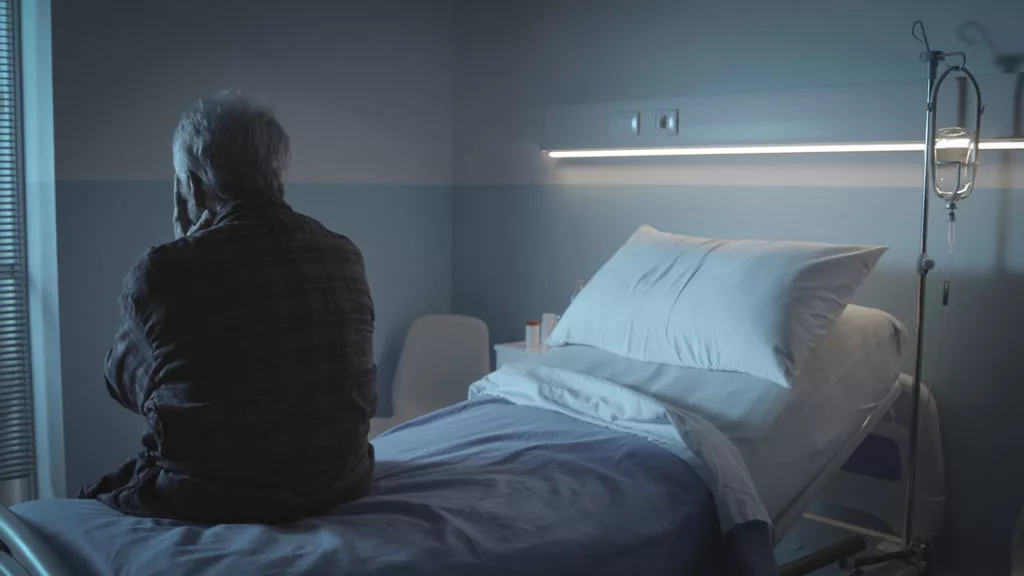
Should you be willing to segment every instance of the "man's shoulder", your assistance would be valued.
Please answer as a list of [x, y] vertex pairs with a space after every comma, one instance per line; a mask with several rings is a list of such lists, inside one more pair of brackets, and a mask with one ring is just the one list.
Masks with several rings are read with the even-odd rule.
[[189, 251], [194, 239], [187, 236], [168, 242], [150, 247], [140, 258], [137, 265], [146, 268], [159, 268], [169, 266], [175, 261], [181, 258], [183, 254]]
[[127, 274], [124, 282], [126, 290], [131, 291], [142, 289], [155, 284], [169, 277], [173, 277], [172, 270], [187, 244], [183, 242], [187, 238], [183, 238], [151, 247], [142, 255], [136, 261]]
[[[213, 227], [149, 248], [136, 262], [126, 278], [126, 284], [130, 282], [141, 286], [176, 277], [178, 270], [190, 267], [198, 259], [223, 256], [222, 252], [245, 251], [253, 249], [252, 235], [253, 229], [247, 225], [232, 224]], [[300, 227], [307, 236], [312, 233], [339, 253], [346, 253], [362, 262], [362, 252], [351, 238], [330, 229], [315, 218], [292, 211], [289, 228]]]
[[333, 240], [339, 244], [343, 249], [360, 257], [361, 258], [361, 252], [357, 245], [348, 237], [342, 234], [327, 230], [328, 233], [332, 236]]
[[304, 227], [318, 234], [322, 234], [324, 238], [328, 238], [342, 249], [353, 253], [361, 257], [361, 252], [355, 243], [347, 236], [332, 230], [318, 220], [308, 215], [297, 212], [293, 212], [294, 216], [303, 223]]

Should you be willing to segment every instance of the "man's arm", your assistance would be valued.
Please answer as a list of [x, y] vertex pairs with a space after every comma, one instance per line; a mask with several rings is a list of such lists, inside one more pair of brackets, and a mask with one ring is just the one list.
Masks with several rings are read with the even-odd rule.
[[140, 306], [147, 301], [146, 294], [147, 273], [150, 267], [146, 259], [142, 259], [132, 270], [125, 279], [123, 292], [121, 298], [121, 325], [115, 336], [113, 344], [107, 354], [105, 365], [105, 377], [108, 391], [113, 398], [126, 408], [136, 413], [141, 413], [141, 408], [151, 375], [154, 363], [152, 349], [140, 318]]

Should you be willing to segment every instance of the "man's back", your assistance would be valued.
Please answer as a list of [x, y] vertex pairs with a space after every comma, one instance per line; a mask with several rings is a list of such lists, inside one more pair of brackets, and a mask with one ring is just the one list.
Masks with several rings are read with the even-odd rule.
[[350, 241], [278, 202], [239, 202], [218, 216], [212, 227], [150, 251], [125, 280], [123, 327], [107, 359], [107, 381], [111, 394], [123, 404], [147, 417], [146, 451], [115, 479], [108, 477], [92, 488], [94, 495], [127, 513], [221, 522], [278, 522], [318, 514], [368, 491], [373, 468], [373, 452], [366, 435], [376, 404], [372, 350], [373, 308], [361, 254]]

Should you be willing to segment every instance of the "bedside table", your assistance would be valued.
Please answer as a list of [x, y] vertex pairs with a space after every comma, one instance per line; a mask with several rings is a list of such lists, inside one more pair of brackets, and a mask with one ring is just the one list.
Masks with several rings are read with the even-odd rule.
[[540, 348], [527, 348], [524, 342], [508, 343], [497, 344], [494, 346], [495, 356], [495, 369], [500, 369], [504, 364], [511, 363], [523, 363], [527, 364], [535, 362], [551, 348], [543, 344]]

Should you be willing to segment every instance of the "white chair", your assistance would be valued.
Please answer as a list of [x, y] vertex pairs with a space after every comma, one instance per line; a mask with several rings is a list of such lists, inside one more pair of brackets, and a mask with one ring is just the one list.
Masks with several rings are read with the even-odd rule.
[[487, 327], [480, 319], [458, 315], [427, 315], [417, 319], [410, 328], [405, 339], [392, 388], [393, 417], [373, 418], [371, 422], [370, 439], [389, 429], [419, 416], [457, 403], [466, 399], [469, 385], [490, 373], [489, 335]]

